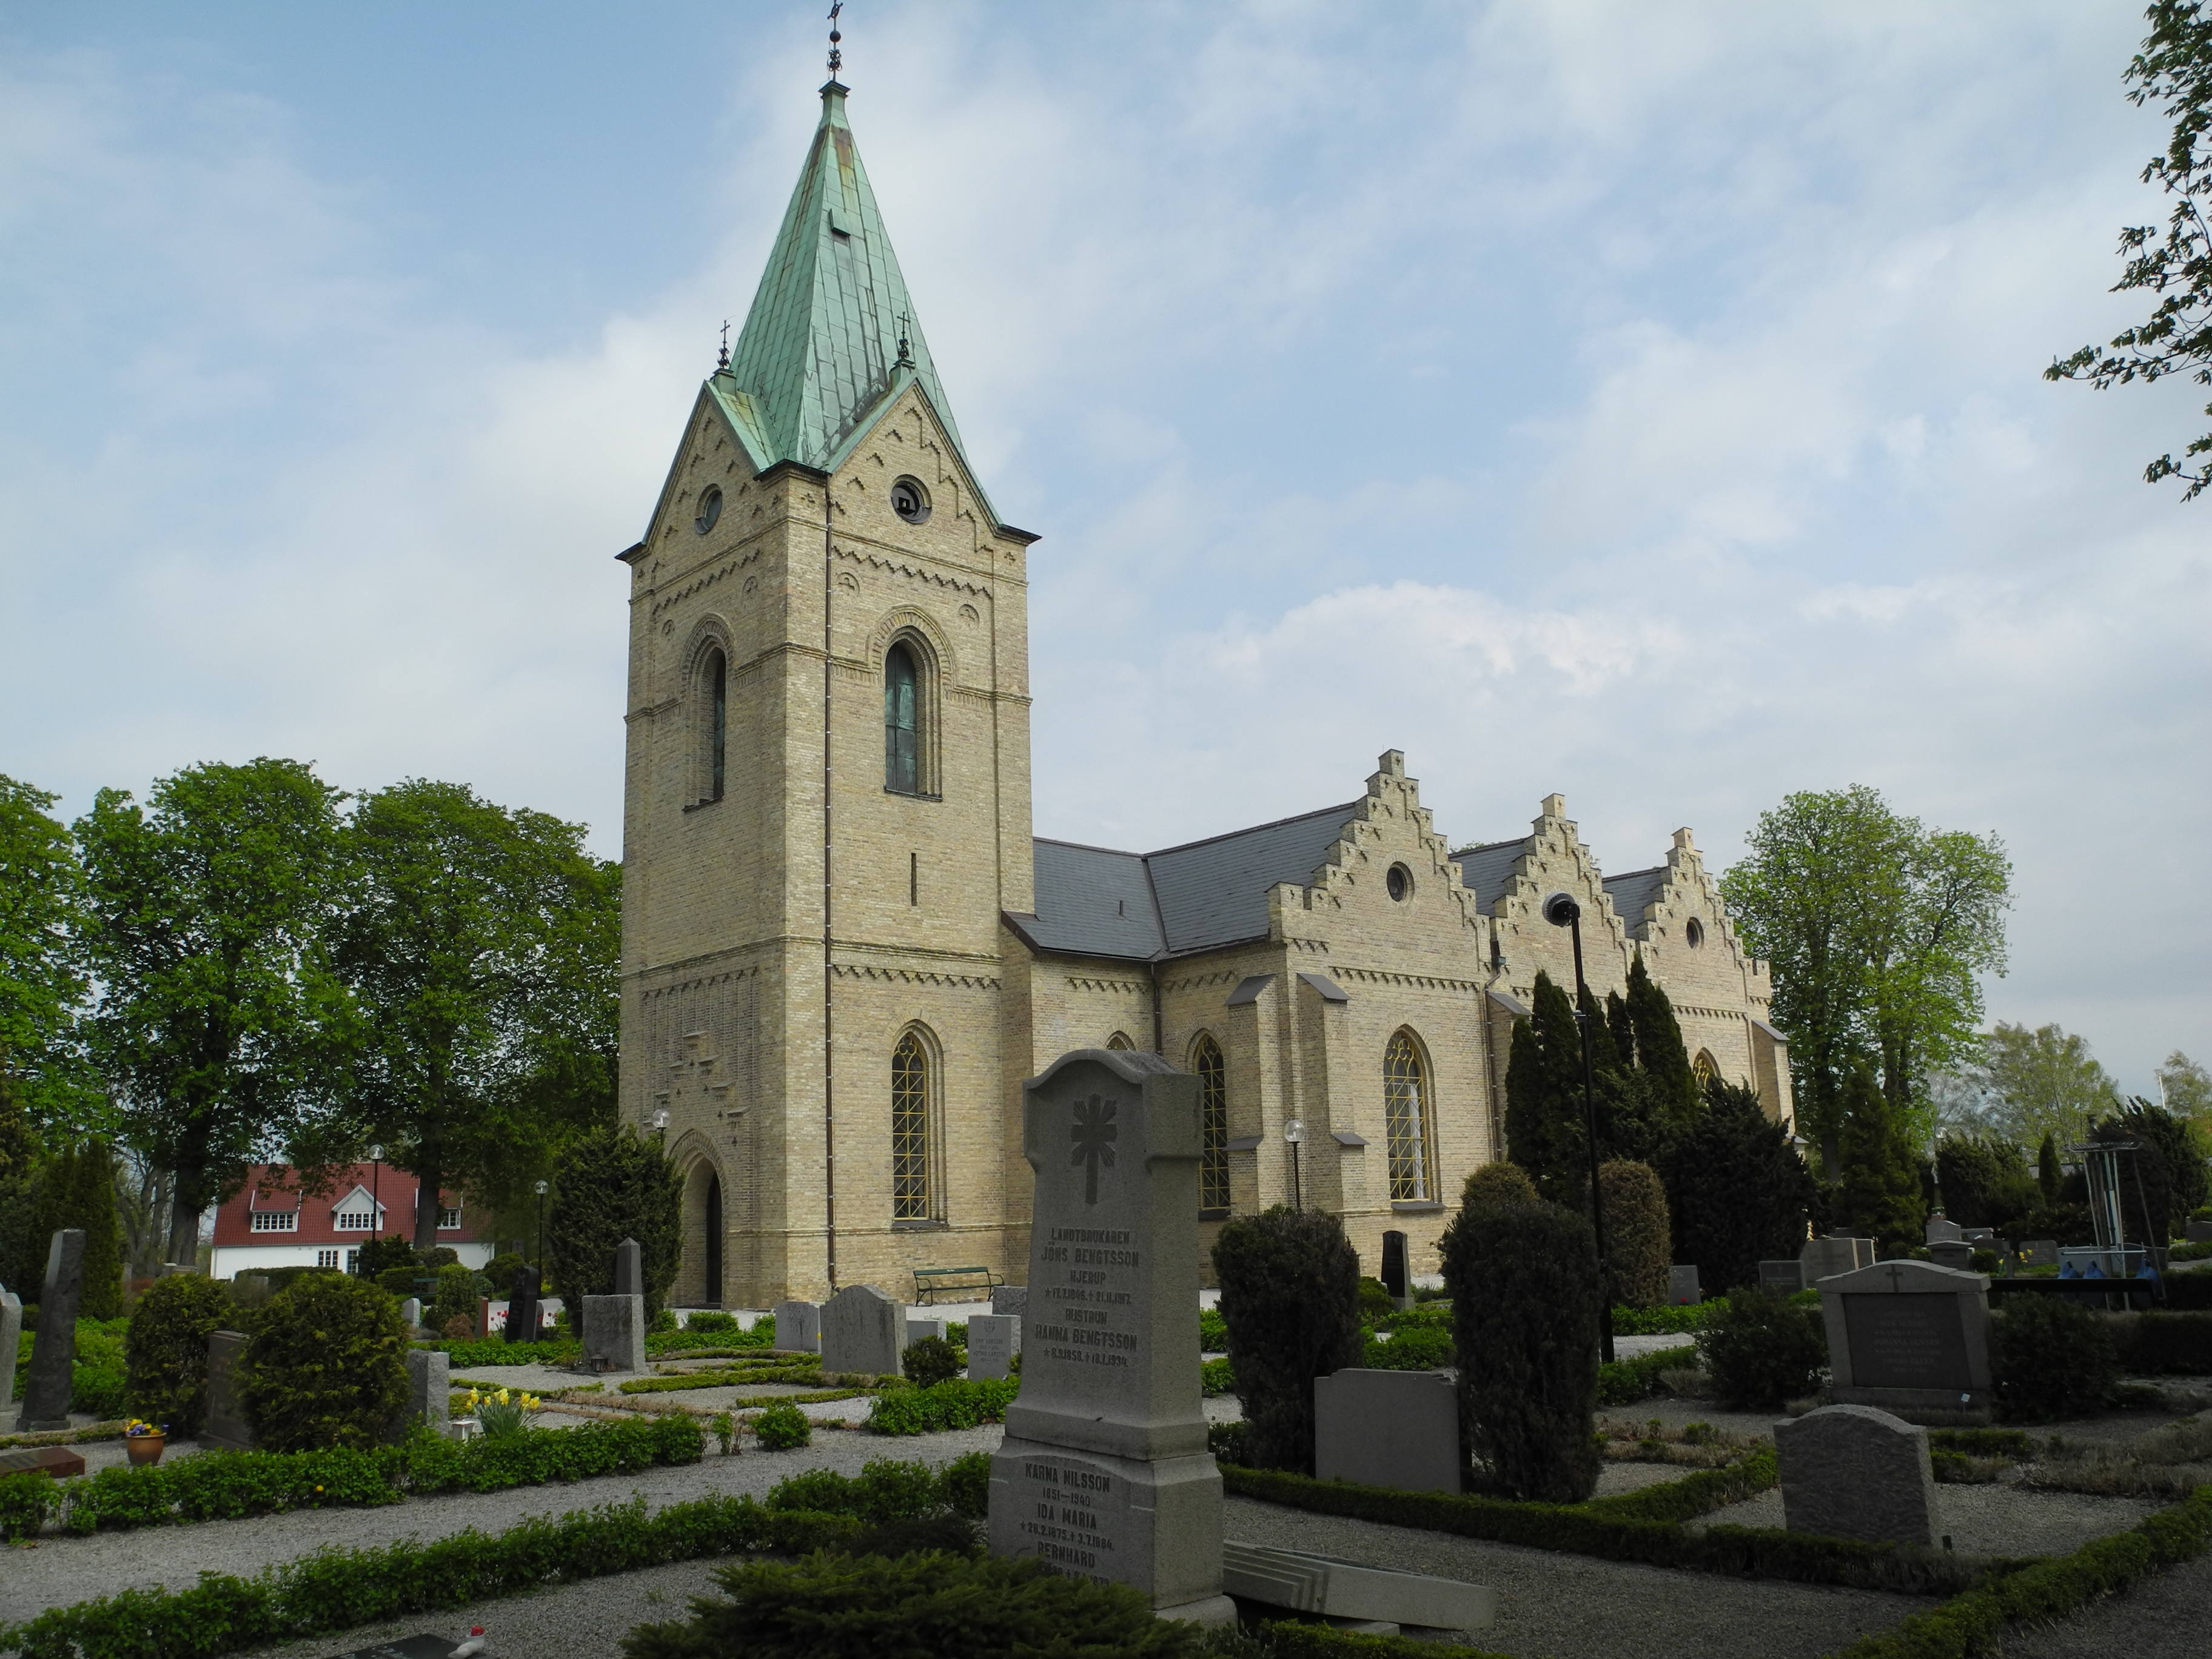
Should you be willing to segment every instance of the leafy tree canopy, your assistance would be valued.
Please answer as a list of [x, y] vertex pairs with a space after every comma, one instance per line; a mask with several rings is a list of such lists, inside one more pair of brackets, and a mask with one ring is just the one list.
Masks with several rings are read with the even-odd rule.
[[2155, 1070], [2166, 1109], [2197, 1126], [2200, 1133], [2212, 1132], [2212, 1072], [2177, 1049]]
[[34, 1134], [46, 1126], [84, 1127], [94, 1112], [96, 1097], [77, 1038], [77, 1018], [87, 994], [87, 980], [75, 940], [82, 920], [82, 874], [68, 829], [46, 811], [58, 797], [0, 774], [0, 1176], [27, 1164]]
[[1856, 1069], [1846, 1085], [1844, 1119], [1840, 1129], [1841, 1176], [1832, 1201], [1838, 1219], [1856, 1235], [1875, 1238], [1885, 1255], [1898, 1255], [1922, 1244], [1926, 1212], [1918, 1157], [1909, 1133], [1867, 1066]]
[[[2201, 0], [2156, 0], [2146, 12], [2150, 31], [2123, 77], [2136, 106], [2160, 105], [2172, 125], [2166, 149], [2149, 160], [2141, 176], [2145, 184], [2155, 180], [2172, 202], [2163, 232], [2154, 224], [2124, 228], [2118, 241], [2124, 271], [2112, 292], [2144, 291], [2158, 297], [2148, 319], [2114, 337], [2106, 351], [2087, 344], [2045, 369], [2045, 379], [2087, 380], [2100, 391], [2139, 380], [2148, 384], [2173, 374], [2186, 374], [2199, 385], [2212, 385], [2212, 231], [2206, 213], [2212, 186], [2212, 20]], [[2211, 482], [2212, 433], [2191, 440], [2180, 463], [2168, 452], [2148, 464], [2146, 483], [2174, 477], [2186, 483], [2182, 501], [2194, 500]]]
[[2033, 1029], [2001, 1022], [1987, 1035], [1984, 1068], [1990, 1098], [1990, 1124], [2007, 1138], [2024, 1142], [2051, 1133], [2062, 1147], [2080, 1142], [2094, 1117], [2118, 1107], [2120, 1097], [2117, 1087], [2082, 1038], [2051, 1024]]

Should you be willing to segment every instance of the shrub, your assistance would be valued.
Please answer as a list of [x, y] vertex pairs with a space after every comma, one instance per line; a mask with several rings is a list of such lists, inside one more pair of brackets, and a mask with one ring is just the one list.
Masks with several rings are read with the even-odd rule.
[[1704, 1107], [1692, 1123], [1656, 1160], [1668, 1193], [1674, 1235], [1674, 1261], [1697, 1265], [1707, 1295], [1757, 1282], [1759, 1261], [1796, 1253], [1817, 1187], [1791, 1143], [1790, 1130], [1768, 1121], [1755, 1091], [1715, 1079], [1707, 1085]]
[[2008, 1421], [2036, 1422], [2084, 1414], [2102, 1408], [2119, 1376], [2118, 1354], [2112, 1331], [2105, 1322], [2067, 1296], [2023, 1295], [2007, 1297], [1990, 1320], [1990, 1355], [1994, 1399], [1999, 1413]]
[[1199, 1317], [1200, 1340], [1201, 1352], [1219, 1353], [1227, 1352], [1227, 1326], [1218, 1308], [1200, 1308]]
[[361, 1276], [369, 1279], [388, 1293], [400, 1299], [416, 1297], [422, 1288], [422, 1281], [428, 1275], [426, 1270], [413, 1263], [386, 1267], [374, 1274], [364, 1273]]
[[1227, 1350], [1245, 1420], [1251, 1425], [1251, 1448], [1262, 1466], [1311, 1472], [1314, 1450], [1313, 1378], [1357, 1364], [1360, 1352], [1358, 1321], [1358, 1258], [1336, 1216], [1277, 1206], [1256, 1216], [1224, 1222], [1212, 1253], [1220, 1286], [1220, 1310], [1227, 1326]]
[[1202, 1361], [1200, 1370], [1201, 1393], [1209, 1397], [1234, 1393], [1236, 1389], [1234, 1370], [1231, 1361], [1226, 1357]]
[[76, 1352], [72, 1371], [70, 1409], [106, 1421], [123, 1417], [129, 1408], [130, 1394], [125, 1338], [128, 1322], [119, 1319], [105, 1322], [85, 1316], [76, 1322]]
[[479, 1314], [477, 1275], [465, 1267], [455, 1262], [435, 1270], [435, 1287], [426, 1310], [426, 1322], [441, 1328], [458, 1315], [470, 1320], [472, 1328]]
[[597, 1130], [571, 1143], [561, 1158], [548, 1225], [547, 1265], [554, 1287], [568, 1306], [580, 1309], [584, 1295], [612, 1293], [615, 1249], [626, 1237], [638, 1243], [648, 1316], [663, 1307], [678, 1270], [680, 1250], [680, 1180], [659, 1145], [640, 1136], [633, 1126], [622, 1123]]
[[1389, 1319], [1397, 1312], [1395, 1301], [1378, 1279], [1363, 1275], [1358, 1280], [1357, 1313], [1361, 1320], [1370, 1323]]
[[320, 1274], [301, 1279], [270, 1301], [239, 1366], [240, 1401], [262, 1443], [274, 1450], [288, 1450], [335, 1446], [364, 1448], [378, 1443], [409, 1401], [409, 1379], [404, 1359], [409, 1337], [389, 1295], [360, 1279], [341, 1275]]
[[811, 1421], [799, 1407], [785, 1402], [778, 1402], [762, 1410], [752, 1421], [756, 1435], [763, 1449], [776, 1450], [794, 1449], [809, 1445], [811, 1437]]
[[220, 1285], [201, 1274], [172, 1274], [155, 1280], [141, 1298], [130, 1322], [126, 1340], [129, 1409], [182, 1440], [196, 1437], [205, 1414], [208, 1337], [233, 1315], [231, 1298]]
[[1635, 1403], [1663, 1392], [1663, 1376], [1668, 1371], [1693, 1369], [1698, 1350], [1686, 1345], [1599, 1365], [1595, 1396], [1598, 1406], [1609, 1407]]
[[370, 1238], [361, 1246], [355, 1269], [358, 1276], [381, 1283], [380, 1275], [397, 1269], [420, 1270], [419, 1257], [410, 1240], [398, 1233]]
[[1656, 1170], [1648, 1164], [1613, 1159], [1601, 1166], [1599, 1179], [1605, 1220], [1607, 1289], [1611, 1306], [1642, 1309], [1660, 1307], [1667, 1303], [1672, 1257], [1672, 1230], [1665, 1189]]
[[2120, 1322], [2117, 1336], [2121, 1369], [2135, 1375], [2212, 1375], [2212, 1316], [2201, 1313], [2147, 1312]]
[[1443, 1368], [1455, 1364], [1455, 1349], [1449, 1332], [1430, 1326], [1409, 1326], [1395, 1331], [1389, 1340], [1370, 1340], [1365, 1344], [1360, 1364], [1367, 1369], [1421, 1370]]
[[1469, 1182], [1469, 1198], [1442, 1239], [1445, 1279], [1452, 1298], [1460, 1373], [1461, 1419], [1478, 1471], [1509, 1497], [1550, 1502], [1578, 1502], [1594, 1490], [1601, 1466], [1594, 1428], [1594, 1395], [1602, 1304], [1592, 1231], [1586, 1218], [1546, 1201], [1487, 1199]]
[[959, 1350], [942, 1337], [927, 1337], [906, 1346], [902, 1358], [902, 1373], [918, 1388], [927, 1388], [959, 1376], [964, 1366], [964, 1359]]
[[1793, 1305], [1788, 1299], [1760, 1290], [1738, 1290], [1715, 1305], [1696, 1341], [1721, 1403], [1736, 1410], [1776, 1408], [1814, 1392], [1827, 1359], [1825, 1328], [1817, 1312]]
[[1148, 1598], [1131, 1588], [1060, 1576], [1042, 1562], [927, 1553], [896, 1557], [816, 1554], [795, 1564], [749, 1563], [726, 1568], [714, 1575], [727, 1600], [698, 1599], [690, 1621], [641, 1626], [623, 1643], [624, 1659], [714, 1659], [738, 1652], [759, 1659], [817, 1659], [828, 1654], [1111, 1654], [1135, 1659], [1175, 1659], [1198, 1654], [1203, 1638], [1194, 1625], [1155, 1620]]
[[925, 1388], [896, 1388], [877, 1395], [866, 1426], [876, 1433], [906, 1435], [969, 1428], [1003, 1419], [1006, 1406], [1015, 1398], [1019, 1386], [1016, 1379], [982, 1379], [972, 1381], [955, 1378]]
[[448, 1316], [439, 1328], [442, 1336], [449, 1342], [466, 1344], [476, 1338], [475, 1322], [469, 1315], [457, 1313]]
[[[943, 1476], [924, 1462], [876, 1459], [866, 1463], [859, 1477], [849, 1477], [829, 1469], [811, 1470], [778, 1483], [765, 1500], [769, 1508], [849, 1516], [872, 1522], [927, 1518], [954, 1508]], [[988, 1454], [969, 1454], [969, 1459], [981, 1458], [988, 1492]]]
[[1982, 1133], [1951, 1133], [1938, 1142], [1935, 1154], [1936, 1176], [1947, 1217], [1962, 1227], [1990, 1227], [2009, 1236], [2039, 1206], [2040, 1194], [2019, 1146]]
[[991, 1456], [988, 1452], [977, 1451], [963, 1455], [942, 1468], [939, 1490], [945, 1506], [953, 1514], [976, 1520], [987, 1519]]
[[1462, 1206], [1478, 1201], [1516, 1202], [1534, 1202], [1540, 1194], [1525, 1171], [1517, 1164], [1499, 1160], [1478, 1167], [1468, 1178], [1463, 1187]]
[[723, 1311], [705, 1310], [692, 1313], [683, 1328], [695, 1332], [730, 1332], [738, 1329], [738, 1321], [734, 1315]]

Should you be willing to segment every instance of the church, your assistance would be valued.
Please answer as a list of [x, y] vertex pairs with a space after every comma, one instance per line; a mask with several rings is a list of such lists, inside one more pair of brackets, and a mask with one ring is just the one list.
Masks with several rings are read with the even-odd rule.
[[1540, 912], [1561, 890], [1582, 903], [1586, 974], [1595, 994], [1622, 988], [1635, 953], [1673, 1000], [1698, 1068], [1753, 1085], [1776, 1120], [1791, 1115], [1786, 1042], [1768, 1022], [1770, 971], [1742, 948], [1687, 829], [1650, 868], [1606, 877], [1554, 793], [1521, 836], [1454, 848], [1395, 750], [1345, 799], [1287, 818], [1144, 854], [1032, 835], [1026, 588], [1035, 534], [1002, 521], [969, 462], [833, 80], [821, 89], [822, 115], [742, 332], [699, 392], [643, 540], [630, 548], [620, 1103], [624, 1119], [659, 1134], [684, 1177], [679, 1304], [760, 1308], [865, 1281], [906, 1298], [916, 1269], [976, 1266], [1024, 1279], [1032, 1176], [1021, 1152], [1021, 1085], [1070, 1048], [1115, 1046], [1157, 1052], [1202, 1079], [1201, 1258], [1223, 1218], [1290, 1202], [1338, 1213], [1371, 1274], [1387, 1229], [1407, 1234], [1415, 1272], [1435, 1270], [1437, 1239], [1466, 1175], [1504, 1152], [1504, 1080], [1510, 1036], [1540, 970], [1571, 987], [1570, 939]]

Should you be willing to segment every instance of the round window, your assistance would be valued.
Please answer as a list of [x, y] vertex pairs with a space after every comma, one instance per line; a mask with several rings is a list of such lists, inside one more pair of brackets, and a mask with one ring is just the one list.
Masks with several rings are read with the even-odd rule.
[[1698, 919], [1692, 918], [1686, 923], [1685, 933], [1686, 942], [1691, 948], [1701, 947], [1704, 938], [1704, 929]]
[[893, 483], [890, 494], [891, 506], [899, 517], [908, 523], [918, 525], [927, 521], [931, 514], [927, 492], [919, 481], [910, 477], [902, 477]]
[[723, 496], [719, 486], [709, 486], [701, 495], [694, 527], [702, 535], [710, 531], [717, 522], [723, 505]]
[[1390, 866], [1386, 878], [1386, 886], [1389, 896], [1394, 901], [1403, 902], [1410, 896], [1413, 884], [1410, 871], [1402, 863]]

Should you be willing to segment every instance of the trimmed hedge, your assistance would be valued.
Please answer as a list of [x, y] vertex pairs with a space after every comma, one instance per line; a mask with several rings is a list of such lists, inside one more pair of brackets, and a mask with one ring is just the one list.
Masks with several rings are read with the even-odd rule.
[[365, 1281], [337, 1273], [302, 1277], [265, 1304], [238, 1366], [239, 1399], [260, 1441], [275, 1450], [299, 1450], [338, 1446], [373, 1448], [383, 1438], [388, 1425], [408, 1407], [410, 1383], [405, 1360], [410, 1337], [391, 1296]]
[[866, 1428], [887, 1435], [912, 1435], [971, 1427], [1003, 1419], [1006, 1406], [1018, 1395], [1019, 1378], [973, 1380], [954, 1379], [924, 1388], [897, 1388], [876, 1395]]
[[162, 1426], [179, 1439], [196, 1438], [204, 1416], [209, 1335], [234, 1315], [234, 1303], [225, 1287], [198, 1273], [161, 1277], [149, 1287], [135, 1308], [125, 1335], [130, 1404], [133, 1413]]
[[[690, 1418], [665, 1416], [458, 1442], [422, 1434], [398, 1444], [368, 1450], [343, 1448], [293, 1452], [266, 1451], [209, 1452], [167, 1464], [111, 1467], [88, 1476], [58, 1483], [40, 1474], [0, 1480], [0, 1538], [13, 1542], [32, 1535], [58, 1512], [62, 1528], [78, 1534], [229, 1519], [305, 1509], [381, 1505], [444, 1491], [483, 1492], [633, 1473], [650, 1467], [695, 1463], [703, 1455], [705, 1431]], [[36, 1482], [46, 1496], [39, 1498], [23, 1481]]]
[[827, 1381], [817, 1361], [811, 1364], [772, 1364], [695, 1372], [681, 1375], [632, 1379], [617, 1384], [617, 1392], [627, 1395], [673, 1392], [737, 1385], [796, 1384], [819, 1385]]
[[2180, 1313], [2148, 1311], [2116, 1322], [2120, 1368], [2130, 1375], [2201, 1375], [2212, 1373], [2212, 1313]]
[[1660, 1374], [1664, 1370], [1693, 1369], [1699, 1364], [1697, 1347], [1686, 1345], [1599, 1365], [1595, 1402], [1603, 1407], [1632, 1404], [1654, 1396], [1664, 1390]]
[[1278, 1204], [1257, 1215], [1224, 1222], [1211, 1254], [1220, 1290], [1219, 1311], [1226, 1324], [1227, 1353], [1255, 1455], [1269, 1467], [1311, 1470], [1314, 1455], [1314, 1379], [1360, 1363], [1358, 1260], [1338, 1217], [1322, 1211], [1299, 1211]]

